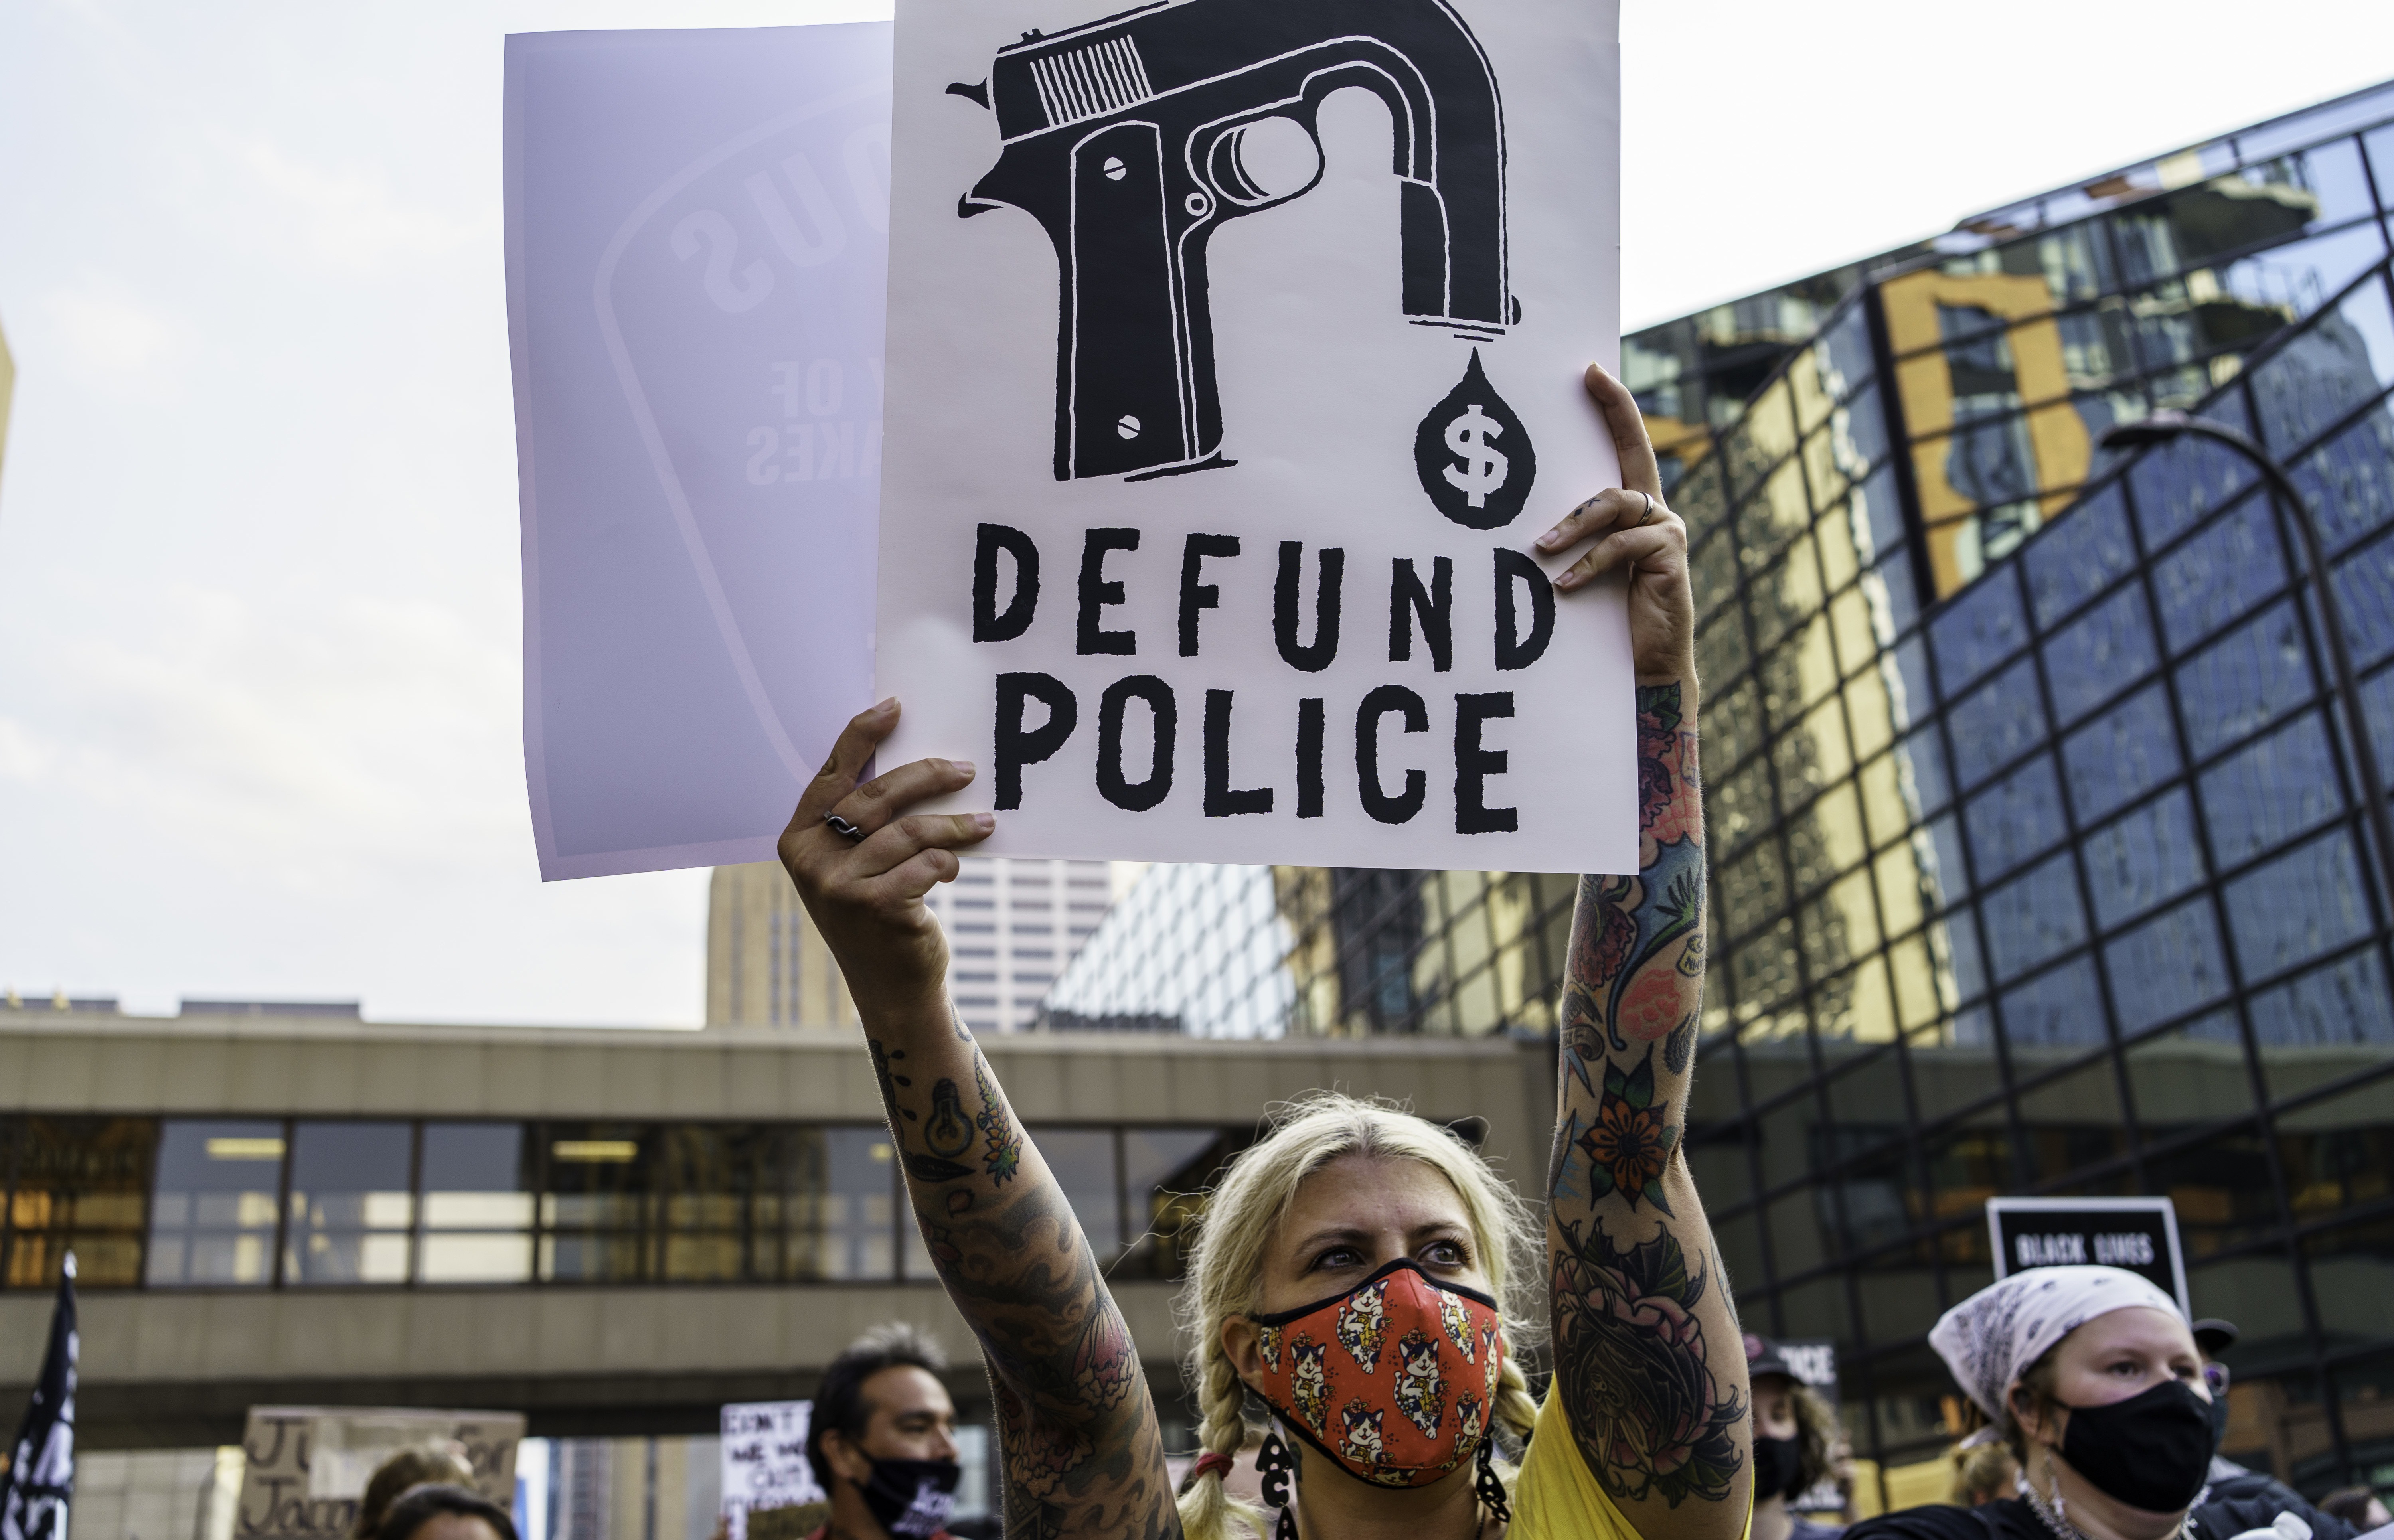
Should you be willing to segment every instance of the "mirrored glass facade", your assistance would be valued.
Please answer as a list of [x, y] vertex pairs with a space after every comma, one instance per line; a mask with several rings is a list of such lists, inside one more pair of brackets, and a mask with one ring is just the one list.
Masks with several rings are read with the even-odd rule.
[[[1746, 1320], [1772, 1335], [1835, 1339], [1858, 1452], [1891, 1465], [1930, 1457], [1951, 1440], [1960, 1403], [1924, 1336], [1940, 1311], [1992, 1279], [1983, 1203], [1994, 1194], [2171, 1195], [2181, 1218], [2195, 1310], [2238, 1322], [2229, 1454], [2313, 1490], [2394, 1470], [2394, 1022], [2386, 890], [2297, 544], [2247, 467], [2224, 451], [2164, 445], [2121, 459], [2095, 447], [2105, 427], [2187, 407], [2250, 431], [2287, 466], [2322, 528], [2380, 762], [2394, 762], [2394, 340], [2386, 228], [2394, 192], [2394, 86], [1987, 215], [1934, 242], [1624, 339], [1624, 369], [1669, 461], [1673, 505], [1688, 519], [1698, 602], [1713, 927], [1703, 1056], [1687, 1142]], [[1126, 897], [1052, 996], [1161, 1012], [1186, 1032], [1224, 1031], [1198, 998], [1142, 988], [1141, 979], [1203, 976], [1217, 995], [1286, 999], [1285, 1033], [1551, 1033], [1574, 885], [1531, 874], [1274, 870], [1242, 878], [1238, 906], [1203, 903], [1214, 879], [1159, 869]]]
[[2382, 213], [2394, 150], [2383, 124], [2394, 113], [2394, 87], [2380, 87], [1966, 220], [1953, 232], [1625, 336], [1622, 373], [1645, 410], [1670, 485], [1721, 452], [1773, 458], [1790, 443], [1790, 423], [1758, 389], [1814, 341], [1833, 309], [1861, 294], [1851, 342], [1870, 350], [1884, 389], [1853, 404], [1872, 433], [1903, 448], [1888, 489], [1923, 534], [1916, 556], [1922, 592], [1949, 598], [2072, 500], [2100, 468], [2093, 443], [2110, 424], [2190, 403], [2233, 375], [2252, 349], [2315, 309], [2387, 252]]
[[[2394, 1246], [2365, 1242], [2394, 1197], [2394, 1007], [2387, 991], [2387, 903], [2297, 547], [2247, 467], [2221, 449], [2167, 445], [2109, 468], [1941, 605], [1918, 602], [1914, 557], [1940, 527], [1874, 519], [1894, 445], [1866, 447], [1850, 417], [1878, 379], [1841, 365], [1839, 334], [1861, 296], [1757, 395], [1747, 423], [1785, 423], [1788, 435], [1730, 434], [1716, 479], [1701, 468], [1683, 487], [1701, 573], [1716, 928], [1708, 1046], [1689, 1143], [1746, 1312], [1778, 1333], [1836, 1337], [1857, 1389], [1860, 1441], [1891, 1460], [1921, 1457], [1946, 1436], [1949, 1385], [1921, 1338], [1940, 1310], [1991, 1279], [1982, 1201], [2000, 1192], [2172, 1195], [2185, 1226], [2195, 1309], [2238, 1321], [2236, 1454], [2314, 1488], [2394, 1459], [2394, 1408], [2339, 1388], [2394, 1367], [2394, 1318], [2376, 1304], [2394, 1283]], [[2394, 306], [2383, 257], [2190, 404], [2256, 435], [2290, 467], [2323, 528], [2376, 743], [2394, 743]]]

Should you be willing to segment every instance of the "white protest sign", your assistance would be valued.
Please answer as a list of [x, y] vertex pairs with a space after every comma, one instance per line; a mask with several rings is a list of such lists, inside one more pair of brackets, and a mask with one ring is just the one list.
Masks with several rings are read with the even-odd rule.
[[730, 1540], [745, 1540], [747, 1514], [752, 1510], [791, 1507], [825, 1500], [806, 1454], [811, 1404], [809, 1401], [725, 1404], [720, 1411], [721, 1508], [730, 1524]]
[[871, 702], [874, 527], [878, 471], [886, 236], [889, 26], [879, 22], [768, 29], [515, 34], [506, 41], [506, 147], [507, 274], [522, 515], [527, 775], [544, 878], [766, 860], [796, 796], [848, 716]]
[[233, 1531], [236, 1540], [299, 1540], [303, 1537], [347, 1537], [354, 1526], [360, 1501], [375, 1469], [404, 1447], [430, 1443], [451, 1446], [466, 1459], [478, 1491], [505, 1509], [513, 1507], [515, 1457], [524, 1431], [526, 1418], [515, 1413], [332, 1407], [251, 1407], [243, 1441], [243, 1465]]
[[1619, 475], [1609, 437], [1580, 375], [1617, 351], [1617, 49], [1611, 0], [1181, 0], [1113, 15], [1093, 0], [899, 0], [893, 126], [888, 407], [881, 530], [877, 687], [906, 708], [883, 766], [931, 754], [977, 761], [977, 784], [943, 806], [1001, 809], [990, 854], [1611, 872], [1636, 869], [1634, 700], [1623, 590], [1611, 585], [1559, 600], [1526, 553], [1536, 535]]

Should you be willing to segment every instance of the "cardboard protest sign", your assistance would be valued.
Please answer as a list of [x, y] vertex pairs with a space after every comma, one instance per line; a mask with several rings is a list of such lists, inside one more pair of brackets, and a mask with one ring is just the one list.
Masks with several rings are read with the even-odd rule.
[[1001, 810], [991, 854], [1620, 872], [1636, 868], [1634, 689], [1619, 587], [1558, 599], [1527, 551], [1537, 533], [1618, 476], [1609, 437], [1579, 378], [1617, 349], [1617, 46], [1610, 0], [1181, 0], [1116, 14], [1088, 0], [899, 0], [893, 128], [888, 400], [882, 512], [877, 686], [906, 705], [884, 766], [928, 754], [976, 760], [981, 778], [951, 806]]
[[848, 717], [870, 702], [886, 244], [889, 29], [886, 22], [767, 29], [517, 34], [506, 47], [506, 253], [522, 516], [527, 774], [542, 875], [553, 878], [767, 859], [799, 790]]
[[252, 1407], [242, 1443], [244, 1461], [233, 1531], [236, 1540], [296, 1540], [349, 1535], [367, 1483], [383, 1462], [406, 1446], [428, 1443], [454, 1445], [466, 1458], [478, 1491], [505, 1509], [513, 1507], [515, 1458], [526, 1424], [520, 1413], [317, 1407]]
[[720, 1408], [721, 1510], [728, 1523], [730, 1540], [751, 1540], [750, 1515], [797, 1507], [825, 1500], [806, 1454], [811, 1409], [810, 1401], [728, 1404]]

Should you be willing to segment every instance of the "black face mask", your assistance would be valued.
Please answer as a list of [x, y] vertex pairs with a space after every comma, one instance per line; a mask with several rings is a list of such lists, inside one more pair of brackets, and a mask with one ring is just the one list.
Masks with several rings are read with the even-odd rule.
[[1754, 1499], [1758, 1503], [1784, 1494], [1792, 1496], [1800, 1464], [1800, 1451], [1797, 1440], [1757, 1436], [1753, 1439]]
[[2131, 1507], [2162, 1515], [2185, 1510], [2204, 1485], [2216, 1441], [2209, 1407], [2188, 1384], [2172, 1379], [2122, 1402], [2089, 1407], [2072, 1407], [2060, 1452], [2072, 1467], [2101, 1492]]
[[943, 1529], [954, 1506], [954, 1494], [961, 1478], [961, 1466], [954, 1460], [875, 1459], [870, 1481], [858, 1485], [869, 1510], [888, 1534], [916, 1540], [935, 1534]]

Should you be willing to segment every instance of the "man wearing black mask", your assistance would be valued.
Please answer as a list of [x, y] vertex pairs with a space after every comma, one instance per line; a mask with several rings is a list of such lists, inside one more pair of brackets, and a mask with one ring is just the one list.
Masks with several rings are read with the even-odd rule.
[[911, 1325], [896, 1323], [869, 1332], [830, 1363], [815, 1396], [808, 1439], [809, 1464], [831, 1503], [830, 1520], [809, 1540], [952, 1540], [947, 1526], [960, 1477], [952, 1399], [937, 1375], [947, 1364], [936, 1344]]

